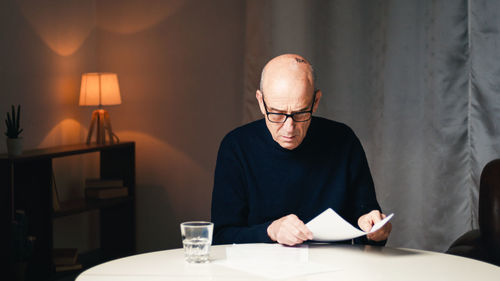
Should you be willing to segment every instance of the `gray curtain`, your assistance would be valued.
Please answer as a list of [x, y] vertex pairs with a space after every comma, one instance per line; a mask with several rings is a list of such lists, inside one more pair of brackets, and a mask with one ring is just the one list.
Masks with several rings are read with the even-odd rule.
[[279, 54], [292, 52], [302, 54], [312, 62], [317, 71], [319, 88], [324, 92], [318, 115], [346, 123], [356, 132], [365, 149], [375, 183], [378, 199], [385, 213], [394, 212], [393, 229], [388, 245], [392, 246], [444, 251], [459, 236], [468, 230], [477, 227], [479, 178], [482, 169], [487, 162], [500, 156], [500, 95], [500, 1], [473, 0], [427, 1], [418, 0], [380, 1], [368, 1], [247, 0], [246, 34], [244, 122], [261, 118], [255, 98], [260, 72], [266, 61]]

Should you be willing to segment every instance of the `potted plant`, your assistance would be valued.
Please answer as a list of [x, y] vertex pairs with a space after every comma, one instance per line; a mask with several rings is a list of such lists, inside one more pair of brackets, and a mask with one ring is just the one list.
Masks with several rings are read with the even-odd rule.
[[11, 113], [7, 112], [7, 119], [5, 120], [6, 126], [6, 130], [5, 134], [7, 137], [7, 146], [8, 154], [14, 156], [21, 155], [22, 151], [22, 140], [19, 136], [23, 129], [20, 128], [20, 105], [17, 106], [17, 113], [13, 104]]

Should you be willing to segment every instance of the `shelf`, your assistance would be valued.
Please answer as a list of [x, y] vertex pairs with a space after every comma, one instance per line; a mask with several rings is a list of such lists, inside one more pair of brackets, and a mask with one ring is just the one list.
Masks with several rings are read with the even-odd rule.
[[60, 203], [60, 210], [54, 211], [53, 218], [63, 217], [71, 215], [77, 214], [88, 211], [110, 207], [126, 203], [127, 202], [132, 202], [133, 198], [129, 196], [125, 196], [127, 197], [123, 197], [108, 199], [91, 199], [93, 200], [80, 199], [63, 202]]
[[[94, 210], [99, 210], [99, 250], [91, 263], [85, 262], [87, 254], [80, 255], [79, 260], [84, 269], [96, 264], [135, 253], [135, 142], [122, 142], [117, 144], [98, 145], [94, 144], [83, 144], [69, 145], [24, 151], [21, 156], [11, 157], [5, 154], [0, 154], [0, 186], [9, 188], [0, 188], [0, 205], [3, 209], [4, 215], [3, 225], [6, 229], [10, 228], [14, 219], [15, 211], [19, 209], [25, 211], [27, 223], [22, 231], [37, 238], [30, 260], [26, 268], [25, 281], [40, 280], [52, 280], [56, 279], [71, 280], [72, 274], [78, 274], [79, 270], [64, 272], [55, 272], [51, 257], [54, 242], [53, 227], [54, 220], [60, 218]], [[80, 199], [61, 203], [58, 211], [53, 210], [52, 194], [53, 182], [53, 160], [57, 158], [76, 155], [84, 155], [90, 153], [99, 153], [99, 177], [103, 179], [123, 179], [123, 186], [128, 187], [128, 196], [110, 199], [94, 199], [90, 200]], [[3, 247], [8, 249], [15, 239], [26, 239], [24, 233], [21, 237], [12, 237], [5, 242]], [[9, 258], [9, 274], [14, 274], [14, 266], [15, 261]]]
[[121, 143], [100, 145], [96, 144], [80, 144], [68, 145], [53, 147], [29, 150], [23, 151], [22, 155], [18, 156], [10, 156], [6, 154], [0, 154], [0, 159], [8, 160], [14, 162], [19, 162], [37, 160], [35, 159], [55, 158], [69, 156], [74, 155], [101, 151], [123, 147], [130, 146], [134, 144], [134, 142], [119, 142]]

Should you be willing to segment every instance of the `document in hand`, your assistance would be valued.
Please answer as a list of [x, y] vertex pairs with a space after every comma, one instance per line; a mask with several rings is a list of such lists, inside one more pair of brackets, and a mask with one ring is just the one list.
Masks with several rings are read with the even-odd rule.
[[353, 226], [345, 220], [333, 210], [329, 208], [311, 220], [306, 225], [313, 234], [313, 241], [338, 241], [347, 240], [359, 237], [376, 231], [388, 222], [393, 216], [393, 214], [391, 214], [379, 222], [375, 224], [369, 232], [364, 232]]

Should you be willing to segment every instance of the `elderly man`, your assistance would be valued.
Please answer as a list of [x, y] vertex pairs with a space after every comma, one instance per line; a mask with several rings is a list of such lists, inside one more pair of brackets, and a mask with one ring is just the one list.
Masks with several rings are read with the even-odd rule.
[[[351, 129], [344, 124], [311, 115], [316, 111], [322, 95], [321, 91], [315, 89], [313, 68], [307, 60], [298, 55], [286, 54], [272, 59], [263, 69], [260, 87], [255, 93], [264, 118], [235, 129], [223, 139], [218, 154], [212, 199], [212, 220], [215, 225], [214, 244], [236, 243], [275, 242], [287, 245], [296, 245], [313, 238], [311, 231], [304, 224], [328, 208], [332, 208], [353, 225], [358, 225], [363, 231], [369, 231], [374, 224], [385, 217], [380, 211], [365, 154], [359, 141]], [[389, 222], [383, 228], [356, 241], [356, 243], [384, 244], [391, 230]]]

